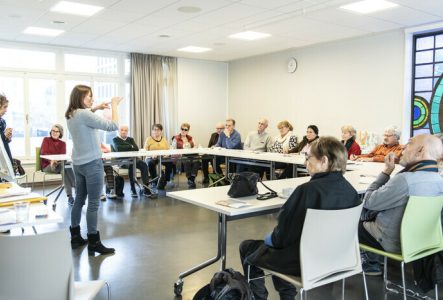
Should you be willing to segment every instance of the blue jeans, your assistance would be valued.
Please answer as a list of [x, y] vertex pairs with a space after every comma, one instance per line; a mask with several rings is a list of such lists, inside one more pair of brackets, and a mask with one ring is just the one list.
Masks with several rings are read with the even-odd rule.
[[86, 215], [87, 227], [88, 234], [97, 234], [97, 217], [101, 194], [103, 189], [103, 163], [101, 159], [98, 159], [82, 165], [73, 165], [76, 181], [76, 195], [73, 207], [71, 213], [71, 227], [75, 227], [80, 225], [83, 207], [87, 197], [88, 199], [88, 203]]

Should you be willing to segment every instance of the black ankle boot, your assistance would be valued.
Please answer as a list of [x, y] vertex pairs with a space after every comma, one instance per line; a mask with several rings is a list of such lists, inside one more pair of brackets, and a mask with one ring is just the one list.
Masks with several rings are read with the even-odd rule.
[[75, 226], [77, 227], [70, 227], [71, 239], [71, 248], [74, 249], [75, 249], [87, 244], [88, 242], [88, 241], [82, 238], [81, 235], [80, 230], [80, 226]]
[[88, 234], [88, 252], [89, 256], [94, 256], [96, 251], [100, 254], [110, 254], [115, 252], [115, 248], [108, 248], [104, 246], [101, 242], [99, 233], [98, 230], [96, 234]]

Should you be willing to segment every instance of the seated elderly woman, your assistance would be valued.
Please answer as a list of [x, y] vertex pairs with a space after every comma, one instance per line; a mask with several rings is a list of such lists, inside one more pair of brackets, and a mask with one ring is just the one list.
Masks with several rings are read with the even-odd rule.
[[[43, 139], [41, 146], [41, 155], [45, 155], [66, 154], [66, 143], [60, 139], [63, 137], [64, 129], [60, 124], [54, 124], [50, 132], [50, 136]], [[75, 187], [75, 177], [72, 168], [66, 168], [64, 171], [63, 181], [66, 194], [68, 198], [68, 204], [72, 206], [74, 202], [74, 198], [72, 195], [72, 188]], [[60, 174], [62, 165], [61, 165], [60, 161], [50, 160], [45, 159], [41, 158], [41, 167], [43, 172]]]
[[[181, 130], [179, 134], [175, 136], [172, 143], [171, 148], [176, 149], [182, 149], [195, 148], [196, 144], [192, 137], [193, 136], [189, 136], [190, 124], [186, 123], [181, 123]], [[190, 156], [183, 156], [184, 159], [182, 160], [188, 181], [188, 188], [196, 188], [195, 179], [201, 164], [200, 163], [200, 159]]]
[[396, 126], [390, 126], [385, 128], [383, 137], [383, 144], [377, 145], [370, 153], [362, 155], [351, 155], [350, 159], [353, 160], [371, 162], [384, 162], [386, 155], [392, 152], [396, 153], [396, 158], [395, 163], [399, 163], [400, 158], [402, 154], [403, 146], [399, 144], [401, 133], [400, 129]]
[[[163, 130], [163, 126], [160, 124], [154, 124], [151, 128], [151, 136], [148, 137], [145, 142], [144, 149], [149, 151], [156, 150], [168, 150], [170, 147], [168, 142], [166, 138], [162, 136]], [[164, 190], [166, 185], [168, 181], [170, 181], [172, 170], [172, 162], [161, 162], [165, 167], [165, 173], [160, 175], [157, 184], [157, 188], [160, 190]], [[157, 177], [157, 172], [156, 168], [159, 160], [158, 160], [157, 156], [153, 156], [146, 158], [146, 160], [151, 178], [154, 179]]]
[[[277, 224], [273, 231], [262, 240], [247, 240], [242, 242], [240, 246], [240, 257], [246, 274], [248, 265], [251, 265], [250, 274], [252, 279], [265, 275], [258, 266], [274, 270], [286, 274], [300, 276], [300, 267], [299, 252], [301, 235], [306, 214], [308, 208], [327, 210], [343, 209], [357, 206], [361, 202], [356, 191], [343, 175], [346, 169], [347, 152], [343, 144], [334, 137], [322, 137], [311, 145], [310, 153], [307, 157], [307, 168], [311, 176], [310, 181], [298, 186], [282, 207], [280, 211]], [[294, 299], [297, 292], [295, 287], [289, 283], [277, 277], [272, 277], [274, 285], [279, 294], [281, 299]], [[267, 299], [268, 293], [265, 286], [265, 282], [263, 278], [249, 282], [256, 299]]]
[[341, 127], [342, 135], [341, 133], [342, 141], [341, 141], [344, 145], [348, 152], [348, 159], [353, 155], [359, 155], [361, 154], [361, 150], [359, 145], [356, 141], [356, 132], [355, 128], [351, 125], [346, 125]]
[[[283, 120], [276, 125], [279, 131], [279, 135], [276, 136], [271, 143], [271, 145], [268, 149], [268, 152], [287, 153], [294, 152], [293, 150], [297, 148], [297, 137], [292, 133], [293, 127], [287, 120]], [[288, 164], [275, 162], [275, 169], [284, 169], [284, 171], [279, 177], [279, 179], [287, 178], [292, 177], [292, 166], [288, 166]]]
[[309, 125], [307, 128], [306, 134], [303, 138], [303, 139], [296, 149], [294, 149], [289, 153], [299, 153], [308, 155], [310, 151], [310, 149], [312, 142], [313, 142], [319, 138], [318, 134], [319, 130], [317, 126], [315, 125]]

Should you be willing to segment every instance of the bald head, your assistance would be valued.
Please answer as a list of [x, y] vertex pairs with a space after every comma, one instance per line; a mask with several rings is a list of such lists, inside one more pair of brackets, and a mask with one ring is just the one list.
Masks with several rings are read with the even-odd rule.
[[431, 135], [427, 134], [423, 134], [411, 138], [402, 153], [402, 156], [400, 160], [400, 164], [404, 166], [423, 160], [433, 160], [438, 161], [442, 159], [443, 153], [443, 146], [442, 142], [438, 137]]
[[126, 139], [128, 137], [129, 127], [126, 125], [121, 125], [119, 128], [119, 135], [122, 139]]
[[257, 129], [259, 133], [261, 133], [265, 131], [265, 130], [268, 126], [268, 120], [265, 118], [261, 118], [258, 122]]

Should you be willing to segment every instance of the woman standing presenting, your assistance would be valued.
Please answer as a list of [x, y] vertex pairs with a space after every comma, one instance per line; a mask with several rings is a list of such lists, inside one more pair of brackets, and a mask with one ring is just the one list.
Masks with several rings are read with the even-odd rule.
[[[115, 97], [111, 99], [112, 117], [112, 121], [106, 120], [94, 114], [94, 110], [107, 108], [109, 104], [103, 103], [92, 109], [93, 99], [92, 91], [89, 86], [81, 85], [77, 85], [71, 92], [69, 105], [65, 114], [68, 128], [72, 136], [73, 145], [72, 158], [76, 182], [76, 195], [73, 207], [71, 213], [71, 245], [73, 249], [77, 248], [88, 243], [88, 254], [93, 256], [96, 252], [103, 254], [114, 253], [115, 249], [106, 247], [101, 243], [100, 238], [99, 231], [97, 231], [97, 216], [101, 193], [103, 188], [103, 166], [97, 129], [108, 131], [113, 131], [118, 130], [118, 106], [123, 98]], [[88, 205], [86, 214], [88, 242], [81, 237], [80, 230], [80, 224], [82, 212], [82, 208], [85, 203], [86, 198], [88, 198]]]

